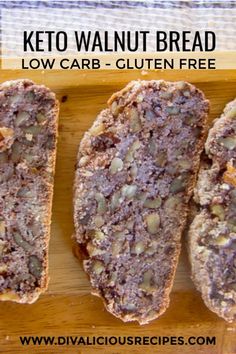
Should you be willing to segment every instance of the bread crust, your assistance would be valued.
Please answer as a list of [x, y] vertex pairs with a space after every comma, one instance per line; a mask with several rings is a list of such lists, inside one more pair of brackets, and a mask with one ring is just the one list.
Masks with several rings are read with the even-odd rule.
[[227, 104], [221, 117], [215, 121], [209, 132], [205, 147], [205, 155], [202, 160], [197, 183], [194, 194], [195, 205], [199, 209], [191, 225], [188, 234], [189, 257], [192, 270], [192, 278], [197, 289], [201, 292], [203, 300], [208, 308], [227, 321], [232, 322], [236, 322], [236, 290], [235, 286], [236, 278], [235, 266], [234, 264], [236, 257], [235, 247], [236, 237], [233, 221], [235, 217], [234, 203], [235, 183], [235, 177], [234, 170], [236, 154], [234, 140], [236, 129], [236, 100]]
[[[199, 163], [199, 156], [203, 146], [205, 127], [209, 104], [201, 92], [192, 85], [181, 82], [174, 83], [154, 80], [152, 81], [133, 81], [122, 90], [112, 95], [108, 102], [108, 107], [99, 114], [92, 127], [84, 136], [80, 144], [74, 188], [74, 207], [75, 239], [77, 243], [76, 254], [83, 255], [84, 267], [90, 278], [93, 294], [101, 297], [107, 310], [125, 322], [137, 321], [141, 324], [146, 324], [164, 313], [169, 304], [169, 294], [171, 290], [181, 246], [180, 239], [186, 221], [188, 200], [192, 194]], [[167, 128], [176, 133], [176, 142], [169, 154], [170, 160], [172, 152], [180, 144], [181, 124], [186, 131], [186, 141], [198, 125], [200, 135], [193, 138], [193, 146], [194, 156], [191, 160], [191, 172], [188, 176], [186, 186], [178, 191], [169, 192], [170, 186], [178, 172], [166, 172], [166, 167], [160, 167], [163, 162], [158, 161], [156, 170], [154, 161], [155, 157], [161, 155], [161, 145], [151, 158], [149, 144], [152, 139], [157, 142], [162, 139], [165, 145], [165, 131], [168, 136]], [[127, 186], [127, 180], [137, 195], [140, 190], [147, 190], [153, 199], [156, 193], [156, 203], [160, 196], [162, 206], [150, 207], [150, 202], [136, 202], [133, 195], [132, 206], [127, 206], [127, 200], [122, 200], [122, 207], [118, 206], [116, 210], [112, 211], [114, 196], [121, 189]], [[170, 218], [165, 221], [165, 211], [168, 206], [167, 200], [171, 195], [177, 204], [176, 209], [181, 208], [178, 213], [175, 232], [171, 231], [175, 221]], [[157, 236], [150, 235], [152, 228], [147, 232], [149, 214], [159, 214], [163, 231], [155, 230]], [[191, 109], [196, 114], [195, 121], [191, 127], [183, 122], [190, 115]], [[108, 203], [105, 212], [96, 216], [96, 209], [104, 202]], [[129, 171], [137, 163], [138, 177], [130, 178]], [[120, 246], [114, 235], [120, 237], [123, 231], [126, 241]], [[137, 145], [133, 158], [129, 155], [131, 142]], [[149, 168], [153, 171], [155, 177], [150, 177], [150, 189], [146, 177]], [[158, 273], [155, 263], [161, 262], [162, 258], [165, 263]], [[106, 201], [102, 198], [90, 196], [97, 192], [104, 193]], [[116, 163], [120, 164], [122, 170], [112, 173]], [[154, 248], [153, 254], [149, 257], [144, 251], [150, 252], [152, 243]], [[126, 227], [133, 217], [136, 226]], [[97, 227], [93, 225], [105, 218], [105, 223]], [[140, 118], [142, 122], [142, 130], [137, 122]], [[166, 179], [157, 175], [166, 173]], [[140, 172], [148, 166], [144, 175]], [[92, 198], [97, 198], [97, 203], [92, 202]], [[180, 100], [183, 105], [180, 112]], [[156, 115], [152, 110], [156, 106]], [[164, 248], [168, 255], [164, 257]], [[116, 247], [121, 247], [117, 253]], [[171, 211], [176, 218], [175, 211]], [[138, 187], [132, 186], [135, 182]], [[149, 135], [151, 129], [153, 135]], [[127, 161], [132, 160], [131, 165]], [[100, 177], [101, 183], [97, 183]], [[138, 215], [135, 210], [139, 210]]]
[[[36, 301], [41, 293], [45, 292], [48, 286], [48, 252], [50, 232], [53, 191], [53, 179], [55, 171], [56, 151], [56, 147], [58, 131], [58, 125], [59, 103], [56, 99], [55, 94], [43, 85], [37, 85], [33, 81], [26, 79], [6, 81], [0, 85], [0, 94], [1, 104], [0, 109], [2, 120], [0, 117], [0, 127], [11, 127], [14, 133], [14, 141], [11, 147], [4, 152], [8, 154], [8, 164], [13, 164], [15, 172], [20, 165], [25, 171], [25, 176], [32, 180], [31, 188], [37, 183], [42, 186], [42, 193], [37, 195], [41, 208], [39, 213], [43, 232], [37, 235], [37, 230], [34, 237], [41, 239], [40, 246], [36, 246], [34, 239], [25, 240], [22, 235], [18, 236], [17, 244], [14, 238], [17, 223], [20, 228], [21, 220], [13, 219], [5, 209], [0, 206], [0, 210], [1, 222], [4, 222], [5, 228], [4, 234], [0, 234], [0, 239], [4, 244], [5, 251], [1, 254], [1, 261], [7, 265], [7, 273], [0, 274], [5, 281], [1, 283], [0, 296], [0, 300], [5, 301], [9, 300], [21, 303], [32, 303]], [[24, 151], [18, 161], [14, 162], [11, 158], [16, 141], [18, 142], [20, 129], [24, 129], [26, 123], [26, 139], [31, 149], [37, 154], [37, 149], [41, 150], [42, 156], [45, 156], [44, 162], [36, 161], [38, 165], [34, 166], [34, 163], [24, 159], [24, 155], [28, 148]], [[20, 273], [18, 274], [19, 280], [15, 280], [14, 284], [8, 281], [9, 277], [15, 278], [14, 271], [10, 271], [11, 267], [14, 262], [8, 249], [11, 245], [14, 249], [17, 258], [20, 251], [23, 258], [34, 260], [34, 264], [31, 263], [31, 270], [34, 274], [32, 278], [32, 273], [24, 276], [26, 280], [21, 279]], [[39, 125], [41, 130], [45, 132], [45, 137], [42, 133], [42, 145], [47, 147], [38, 147], [40, 139], [29, 130], [30, 124]], [[13, 200], [23, 206], [26, 202], [15, 195]], [[39, 256], [42, 256], [38, 270], [34, 268]], [[9, 188], [6, 187], [6, 193], [10, 193], [11, 179], [8, 181]], [[26, 219], [30, 216], [26, 213], [21, 214]], [[35, 117], [39, 113], [40, 115], [36, 123]], [[43, 108], [45, 108], [45, 118], [42, 114]], [[19, 111], [23, 111], [22, 116], [17, 115]], [[21, 268], [21, 263], [18, 259], [18, 267]], [[23, 268], [26, 274], [27, 272], [24, 264]], [[35, 217], [31, 214], [32, 221]], [[25, 114], [29, 112], [28, 118]], [[24, 104], [27, 112], [24, 111]], [[23, 95], [28, 95], [26, 99]], [[19, 118], [23, 121], [19, 123]], [[30, 225], [28, 231], [31, 232]], [[9, 286], [4, 286], [8, 282]], [[25, 289], [24, 284], [28, 284]], [[35, 220], [39, 217], [36, 215]], [[11, 237], [11, 229], [13, 233]]]

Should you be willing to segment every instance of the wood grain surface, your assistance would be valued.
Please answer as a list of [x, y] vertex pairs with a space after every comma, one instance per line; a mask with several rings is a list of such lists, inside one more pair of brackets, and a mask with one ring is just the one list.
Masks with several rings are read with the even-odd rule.
[[[149, 73], [137, 71], [95, 71], [87, 72], [65, 71], [0, 71], [1, 82], [12, 79], [25, 78], [33, 79], [37, 83], [43, 83], [55, 91], [61, 103], [59, 129], [58, 149], [55, 182], [49, 264], [50, 282], [48, 291], [35, 303], [31, 305], [22, 305], [8, 302], [0, 303], [0, 353], [144, 353], [177, 353], [236, 354], [236, 326], [225, 322], [209, 311], [204, 304], [199, 294], [194, 288], [190, 277], [188, 260], [186, 254], [184, 236], [182, 251], [168, 310], [160, 318], [145, 326], [140, 326], [135, 323], [123, 323], [105, 311], [101, 300], [91, 295], [89, 282], [82, 269], [80, 262], [73, 256], [71, 236], [73, 232], [72, 207], [72, 188], [77, 149], [84, 132], [89, 128], [100, 110], [106, 107], [106, 102], [110, 95], [124, 86], [132, 79], [146, 79], [187, 80], [194, 84], [205, 92], [211, 103], [211, 111], [209, 119], [209, 123], [220, 115], [226, 103], [235, 98], [236, 94], [236, 71], [154, 71]], [[216, 345], [191, 345], [129, 346], [88, 346], [58, 345], [24, 346], [20, 343], [19, 336], [43, 336], [124, 336], [186, 336], [216, 336]]]

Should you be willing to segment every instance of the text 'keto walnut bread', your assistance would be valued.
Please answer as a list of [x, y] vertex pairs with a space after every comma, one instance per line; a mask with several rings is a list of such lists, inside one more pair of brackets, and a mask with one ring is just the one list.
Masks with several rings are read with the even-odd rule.
[[189, 232], [189, 238], [190, 258], [192, 270], [192, 277], [197, 288], [202, 294], [203, 300], [208, 307], [229, 322], [236, 321], [236, 99], [227, 105], [222, 115], [215, 123], [209, 132], [205, 147], [206, 155], [206, 160], [202, 163], [195, 192], [195, 200], [198, 206], [199, 210], [192, 223]]
[[208, 102], [200, 91], [190, 84], [182, 82], [148, 81], [133, 81], [121, 91], [113, 95], [108, 103], [109, 107], [100, 113], [92, 127], [85, 135], [80, 144], [75, 182], [74, 206], [75, 238], [84, 254], [84, 268], [89, 275], [94, 294], [101, 296], [108, 311], [125, 321], [137, 320], [141, 324], [145, 324], [162, 314], [168, 306], [170, 292], [180, 250], [180, 236], [186, 221], [187, 204], [192, 191], [199, 162], [199, 156], [203, 146], [203, 135], [208, 109]]
[[0, 87], [0, 300], [10, 300], [25, 303], [33, 303], [47, 287], [48, 277], [47, 270], [50, 223], [56, 146], [58, 108], [58, 104], [53, 93], [47, 87], [36, 85], [30, 80], [18, 80], [3, 83]]

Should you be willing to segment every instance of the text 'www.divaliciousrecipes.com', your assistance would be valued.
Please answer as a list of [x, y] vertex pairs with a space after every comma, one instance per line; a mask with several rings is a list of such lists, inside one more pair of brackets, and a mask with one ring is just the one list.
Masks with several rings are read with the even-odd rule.
[[180, 346], [184, 345], [195, 346], [204, 346], [202, 345], [211, 346], [216, 346], [216, 337], [214, 336], [211, 337], [207, 336], [190, 336], [186, 337], [182, 336], [20, 336], [19, 338], [20, 342], [23, 346], [27, 346], [31, 345], [36, 346], [52, 346], [56, 345], [61, 346], [123, 346], [167, 346]]

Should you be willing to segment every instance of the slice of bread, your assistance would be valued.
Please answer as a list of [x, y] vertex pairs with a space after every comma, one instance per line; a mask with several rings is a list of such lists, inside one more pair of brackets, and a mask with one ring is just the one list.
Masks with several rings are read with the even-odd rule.
[[199, 157], [202, 150], [205, 126], [209, 105], [202, 92], [192, 85], [184, 82], [144, 81], [134, 81], [112, 96], [108, 103], [108, 108], [101, 112], [91, 128], [84, 136], [80, 144], [74, 188], [74, 209], [75, 237], [78, 247], [84, 258], [84, 268], [90, 278], [93, 294], [100, 296], [104, 301], [107, 310], [124, 321], [137, 321], [141, 324], [145, 324], [161, 315], [167, 308], [179, 254], [181, 233], [185, 225], [188, 201], [192, 193], [199, 164]]
[[10, 300], [23, 303], [33, 303], [47, 287], [48, 279], [48, 248], [51, 217], [51, 209], [53, 189], [53, 180], [55, 163], [57, 130], [58, 104], [54, 94], [44, 86], [35, 85], [32, 81], [26, 80], [4, 82], [0, 87], [0, 300]]
[[189, 250], [189, 254], [192, 270], [192, 278], [197, 288], [202, 294], [203, 299], [205, 303], [210, 309], [229, 322], [236, 321], [236, 99], [227, 105], [222, 115], [214, 124], [209, 133], [205, 147], [205, 156], [203, 160], [199, 174], [194, 196], [198, 211], [192, 223], [188, 234]]

